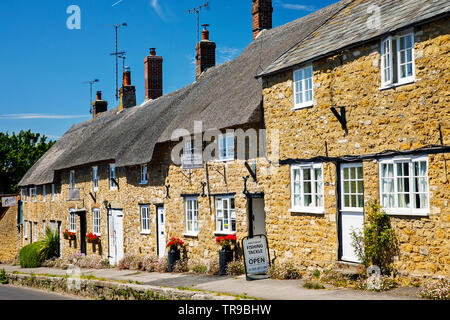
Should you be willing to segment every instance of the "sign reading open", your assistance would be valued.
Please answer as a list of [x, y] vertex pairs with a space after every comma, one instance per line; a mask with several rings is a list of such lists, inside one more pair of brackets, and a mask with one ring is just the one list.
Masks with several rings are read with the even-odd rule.
[[245, 258], [246, 271], [248, 275], [255, 274], [267, 274], [269, 268], [270, 260], [268, 251], [267, 238], [263, 235], [258, 235], [252, 238], [244, 238], [243, 241], [244, 256]]

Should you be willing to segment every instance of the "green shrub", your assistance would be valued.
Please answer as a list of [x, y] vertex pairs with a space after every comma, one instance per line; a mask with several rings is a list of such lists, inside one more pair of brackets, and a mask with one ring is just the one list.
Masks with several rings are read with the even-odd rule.
[[398, 253], [398, 246], [396, 237], [390, 223], [390, 217], [382, 210], [380, 205], [375, 201], [370, 201], [367, 206], [365, 213], [365, 217], [364, 230], [361, 232], [352, 231], [351, 235], [357, 256], [367, 268], [372, 265], [377, 266], [381, 269], [382, 274], [389, 274], [393, 271], [392, 266], [394, 258]]
[[235, 276], [244, 274], [245, 273], [245, 269], [244, 264], [242, 260], [234, 260], [231, 262], [229, 262], [226, 268], [227, 275]]
[[173, 268], [173, 272], [176, 273], [181, 273], [188, 272], [189, 270], [188, 264], [188, 260], [182, 259], [177, 261], [176, 261], [174, 266]]
[[19, 253], [20, 265], [23, 268], [33, 268], [40, 267], [42, 262], [41, 253], [41, 244], [38, 242], [34, 242], [22, 248]]
[[348, 278], [341, 273], [338, 272], [333, 270], [325, 270], [320, 279], [321, 282], [332, 285], [335, 287], [346, 287], [348, 286], [350, 282], [349, 278]]
[[299, 271], [292, 263], [288, 263], [284, 264], [283, 263], [281, 264], [272, 264], [268, 272], [269, 277], [275, 279], [289, 280], [292, 279], [299, 279], [302, 277]]
[[125, 254], [125, 256], [119, 261], [118, 268], [119, 270], [123, 270], [127, 269], [132, 270], [140, 270], [142, 266], [142, 262], [143, 258], [137, 255], [131, 254]]
[[0, 284], [8, 284], [9, 282], [8, 275], [7, 275], [5, 270], [3, 268], [0, 272]]
[[55, 232], [53, 232], [50, 228], [46, 228], [45, 236], [42, 240], [38, 242], [40, 247], [41, 259], [43, 261], [50, 259], [57, 256], [58, 255], [60, 238], [59, 239], [59, 235]]
[[202, 274], [206, 274], [208, 270], [207, 266], [201, 263], [196, 263], [193, 267], [193, 272], [195, 273]]
[[324, 289], [325, 287], [323, 285], [316, 281], [306, 281], [303, 286], [304, 288], [311, 289]]

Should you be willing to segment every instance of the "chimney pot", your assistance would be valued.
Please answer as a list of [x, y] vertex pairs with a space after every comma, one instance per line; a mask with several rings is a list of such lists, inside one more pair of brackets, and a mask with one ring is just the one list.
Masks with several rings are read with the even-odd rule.
[[136, 106], [136, 93], [135, 86], [131, 86], [131, 74], [130, 69], [131, 68], [128, 67], [124, 68], [123, 77], [123, 85], [120, 89], [120, 104], [119, 109], [121, 110], [125, 108], [130, 108]]
[[209, 40], [209, 30], [208, 32], [207, 27], [210, 25], [208, 24], [204, 24], [202, 25], [204, 28], [202, 32], [202, 40]]
[[148, 49], [150, 50], [150, 56], [156, 56], [156, 50], [157, 49], [153, 48]]
[[93, 102], [93, 118], [95, 119], [100, 113], [108, 111], [107, 110], [108, 103], [106, 101], [102, 100], [102, 91], [97, 91], [96, 96], [97, 96], [97, 100]]
[[130, 86], [131, 84], [131, 76], [130, 67], [126, 66], [123, 73], [123, 86]]
[[197, 59], [197, 64], [196, 79], [198, 79], [202, 73], [210, 67], [214, 67], [216, 63], [215, 58], [215, 52], [216, 46], [215, 42], [209, 41], [209, 32], [206, 28], [210, 25], [201, 25], [205, 27], [202, 33], [202, 41], [199, 42], [196, 47]]

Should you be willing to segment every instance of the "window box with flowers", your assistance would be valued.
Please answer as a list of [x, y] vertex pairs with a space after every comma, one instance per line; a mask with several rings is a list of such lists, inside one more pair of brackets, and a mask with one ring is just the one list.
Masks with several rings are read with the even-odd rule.
[[76, 240], [76, 233], [72, 232], [71, 232], [67, 229], [66, 229], [63, 234], [64, 239], [69, 240]]
[[181, 253], [180, 249], [184, 246], [184, 242], [181, 239], [172, 237], [166, 246], [170, 249], [168, 253], [168, 271], [171, 272], [173, 271], [175, 263], [180, 260], [181, 260]]
[[225, 275], [227, 274], [226, 270], [228, 263], [232, 262], [233, 258], [234, 248], [232, 250], [231, 245], [235, 246], [236, 244], [237, 239], [235, 235], [231, 235], [221, 236], [220, 236], [216, 238], [216, 243], [220, 245], [221, 246], [221, 250], [219, 252], [219, 274], [221, 275]]
[[89, 243], [96, 244], [100, 243], [100, 236], [91, 232], [92, 233], [86, 234], [86, 241]]

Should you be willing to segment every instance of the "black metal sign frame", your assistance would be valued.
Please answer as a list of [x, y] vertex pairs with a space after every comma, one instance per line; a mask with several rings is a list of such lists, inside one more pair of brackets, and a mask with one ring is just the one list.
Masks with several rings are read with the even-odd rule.
[[265, 239], [267, 251], [267, 256], [269, 265], [269, 269], [271, 267], [271, 263], [269, 246], [267, 236], [264, 234], [258, 234], [260, 235], [255, 235], [252, 237], [247, 237], [249, 236], [244, 237], [241, 241], [242, 250], [243, 254], [244, 264], [246, 275], [246, 280], [248, 281], [266, 279], [268, 278], [268, 274], [266, 273], [252, 274], [248, 274], [248, 270], [247, 269], [245, 251], [244, 244], [244, 240], [249, 239], [257, 238], [257, 237]]

